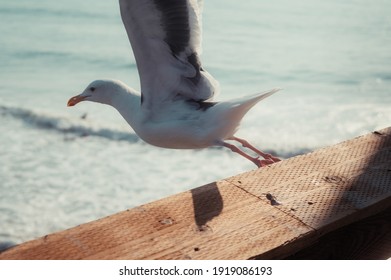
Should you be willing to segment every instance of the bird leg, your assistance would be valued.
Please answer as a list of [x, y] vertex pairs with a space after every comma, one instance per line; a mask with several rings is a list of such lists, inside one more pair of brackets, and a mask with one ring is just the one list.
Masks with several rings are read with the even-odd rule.
[[264, 160], [269, 160], [273, 163], [280, 161], [282, 160], [277, 157], [270, 155], [272, 154], [265, 153], [261, 151], [253, 146], [247, 141], [243, 139], [233, 136], [229, 138], [229, 140], [233, 140], [238, 142], [242, 144], [242, 146], [250, 149], [264, 158], [266, 159]]
[[251, 161], [255, 164], [256, 164], [258, 168], [266, 166], [273, 163], [275, 162], [269, 159], [261, 160], [260, 161], [259, 157], [255, 158], [256, 157], [252, 157], [244, 152], [234, 145], [224, 142], [222, 144], [223, 146], [228, 148], [232, 151], [239, 154], [240, 155]]

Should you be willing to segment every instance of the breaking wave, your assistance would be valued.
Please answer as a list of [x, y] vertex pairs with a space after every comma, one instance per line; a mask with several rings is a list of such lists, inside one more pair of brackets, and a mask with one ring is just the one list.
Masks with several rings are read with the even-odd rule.
[[118, 128], [99, 126], [90, 123], [86, 118], [86, 116], [82, 116], [81, 118], [72, 118], [35, 111], [29, 109], [0, 105], [0, 113], [2, 117], [11, 117], [22, 121], [31, 126], [36, 128], [54, 131], [65, 134], [69, 136], [70, 134], [78, 137], [95, 136], [117, 141], [127, 141], [132, 143], [136, 143], [140, 141], [140, 139], [136, 134], [129, 131], [122, 131]]

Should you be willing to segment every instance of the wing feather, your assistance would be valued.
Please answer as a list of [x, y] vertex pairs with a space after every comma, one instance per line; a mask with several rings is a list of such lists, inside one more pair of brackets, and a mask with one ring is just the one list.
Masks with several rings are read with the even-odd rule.
[[200, 59], [201, 47], [201, 0], [119, 0], [122, 19], [131, 44], [139, 72], [143, 102], [151, 108], [159, 106], [162, 102], [183, 96], [184, 99], [205, 100], [211, 99], [218, 88], [218, 84], [214, 78], [202, 68]]

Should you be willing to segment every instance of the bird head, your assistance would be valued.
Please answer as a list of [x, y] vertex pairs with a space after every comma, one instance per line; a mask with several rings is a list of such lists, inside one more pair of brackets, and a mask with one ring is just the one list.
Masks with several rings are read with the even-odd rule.
[[68, 100], [67, 106], [74, 106], [79, 103], [83, 101], [90, 101], [105, 104], [111, 105], [113, 98], [119, 87], [121, 87], [121, 83], [119, 81], [111, 80], [96, 80], [89, 84], [84, 91], [80, 94], [73, 97]]

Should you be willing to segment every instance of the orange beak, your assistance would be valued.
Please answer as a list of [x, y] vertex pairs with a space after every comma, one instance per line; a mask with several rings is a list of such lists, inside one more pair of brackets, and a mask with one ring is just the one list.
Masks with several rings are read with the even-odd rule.
[[76, 96], [75, 96], [69, 99], [67, 105], [69, 107], [74, 106], [78, 103], [86, 99], [89, 96], [78, 95]]

